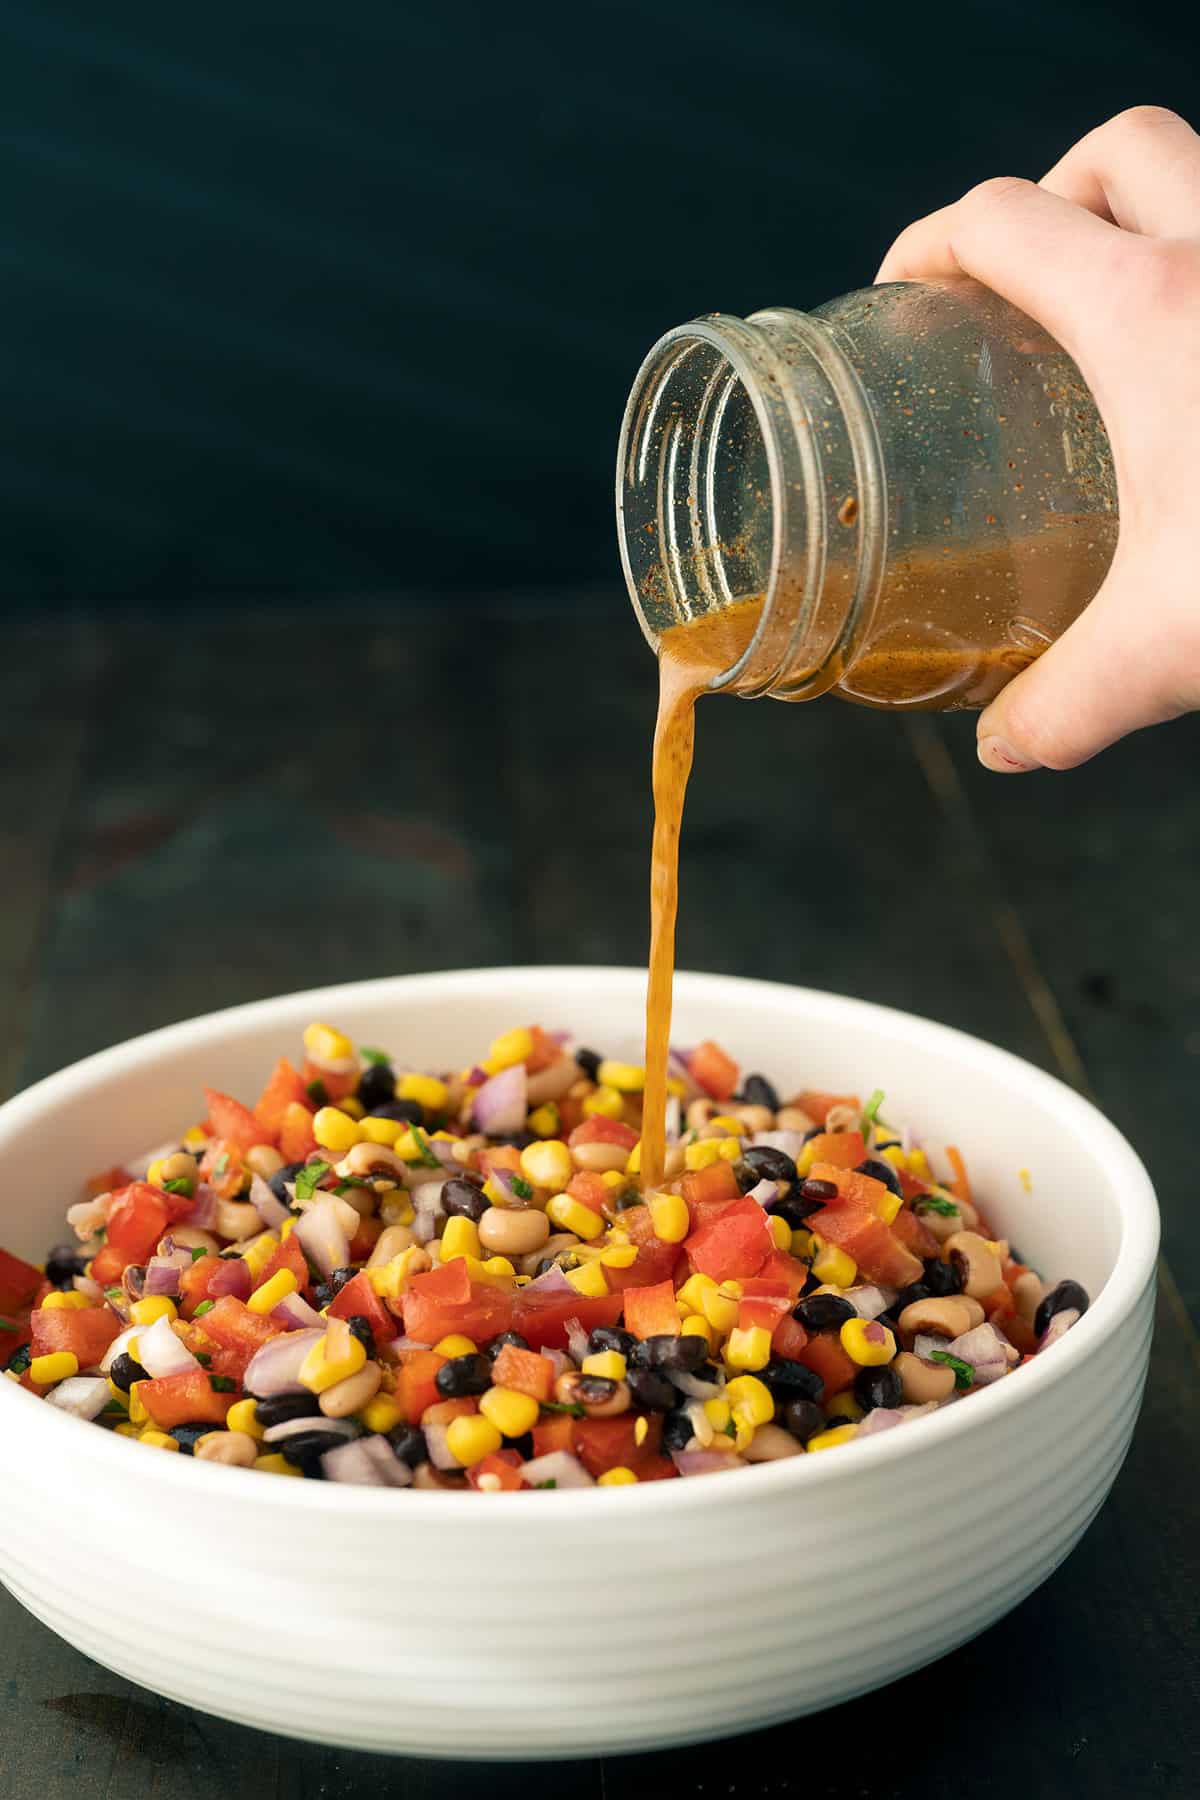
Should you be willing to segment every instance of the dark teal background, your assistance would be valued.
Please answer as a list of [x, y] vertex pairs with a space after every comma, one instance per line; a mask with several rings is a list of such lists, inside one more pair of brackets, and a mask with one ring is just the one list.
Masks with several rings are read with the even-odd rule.
[[1135, 5], [814, 7], [797, 0], [549, 6], [342, 4], [162, 5], [29, 0], [0, 7], [0, 596], [16, 606], [454, 588], [489, 592], [616, 580], [610, 473], [620, 410], [640, 355], [664, 328], [702, 310], [810, 303], [868, 280], [895, 228], [989, 172], [1039, 173], [1080, 131], [1125, 104], [1152, 99], [1200, 112], [1194, 28]]

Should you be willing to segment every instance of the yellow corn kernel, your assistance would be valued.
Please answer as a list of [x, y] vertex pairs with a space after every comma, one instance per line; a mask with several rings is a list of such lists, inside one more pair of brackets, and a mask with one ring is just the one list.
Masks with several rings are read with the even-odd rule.
[[331, 1063], [353, 1058], [354, 1046], [346, 1035], [323, 1023], [313, 1022], [304, 1030], [303, 1039], [305, 1050], [317, 1061]]
[[29, 1365], [30, 1378], [39, 1386], [51, 1386], [76, 1375], [79, 1369], [78, 1360], [74, 1353], [62, 1351], [33, 1357]]
[[732, 1418], [732, 1409], [729, 1402], [723, 1396], [710, 1399], [703, 1403], [704, 1413], [715, 1433], [724, 1432]]
[[720, 1339], [720, 1333], [700, 1314], [692, 1314], [684, 1318], [681, 1325], [681, 1335], [704, 1337], [711, 1355], [716, 1352]]
[[539, 1416], [539, 1405], [536, 1399], [519, 1391], [497, 1386], [486, 1391], [479, 1400], [479, 1412], [505, 1437], [519, 1437], [533, 1428]]
[[701, 1309], [703, 1294], [708, 1293], [714, 1294], [718, 1292], [717, 1284], [711, 1276], [697, 1272], [688, 1278], [677, 1291], [676, 1299], [689, 1311], [695, 1313]]
[[337, 1109], [356, 1122], [361, 1121], [365, 1115], [365, 1108], [363, 1104], [356, 1096], [348, 1095], [336, 1102]]
[[252, 1466], [254, 1470], [283, 1476], [302, 1477], [302, 1471], [287, 1461], [281, 1453], [274, 1452], [257, 1457]]
[[795, 1159], [798, 1175], [801, 1179], [808, 1174], [816, 1159], [816, 1153], [814, 1149], [814, 1140], [810, 1140], [802, 1146], [798, 1155]]
[[514, 1266], [508, 1258], [500, 1255], [494, 1255], [483, 1260], [481, 1264], [481, 1269], [487, 1276], [501, 1279], [515, 1276], [516, 1272]]
[[644, 1416], [639, 1416], [635, 1422], [634, 1431], [635, 1445], [640, 1448], [645, 1441], [649, 1430], [649, 1420]]
[[436, 1353], [447, 1358], [451, 1358], [477, 1353], [477, 1344], [462, 1333], [451, 1333], [439, 1340], [433, 1347]]
[[180, 1447], [177, 1439], [167, 1433], [155, 1428], [140, 1431], [137, 1442], [170, 1451], [178, 1452]]
[[555, 1193], [564, 1189], [574, 1174], [574, 1165], [568, 1145], [561, 1140], [549, 1139], [527, 1146], [521, 1153], [520, 1160], [521, 1172], [531, 1184]]
[[283, 1268], [253, 1292], [246, 1304], [249, 1311], [266, 1317], [289, 1295], [297, 1291], [298, 1285], [295, 1274], [289, 1269]]
[[850, 1423], [817, 1434], [808, 1439], [805, 1448], [809, 1454], [833, 1448], [851, 1441], [857, 1434], [858, 1428], [857, 1424]]
[[608, 1284], [602, 1267], [599, 1262], [591, 1262], [581, 1267], [565, 1272], [568, 1283], [582, 1296], [595, 1298], [602, 1297], [609, 1292]]
[[140, 1389], [145, 1385], [145, 1381], [136, 1381], [131, 1384], [128, 1395], [128, 1406], [130, 1423], [135, 1426], [145, 1426], [149, 1421], [149, 1414], [141, 1398]]
[[733, 1164], [740, 1159], [742, 1148], [739, 1139], [729, 1137], [719, 1140], [715, 1140], [719, 1159]]
[[150, 1326], [163, 1317], [173, 1321], [178, 1315], [176, 1304], [168, 1296], [153, 1296], [134, 1302], [129, 1309], [131, 1322], [140, 1326]]
[[383, 1299], [399, 1299], [405, 1291], [411, 1265], [416, 1259], [414, 1252], [424, 1259], [425, 1253], [414, 1245], [398, 1253], [387, 1262], [367, 1269], [367, 1273], [374, 1292]]
[[836, 1246], [828, 1243], [812, 1232], [815, 1253], [811, 1265], [813, 1273], [820, 1281], [843, 1289], [853, 1284], [857, 1274], [857, 1266], [851, 1257]]
[[610, 1088], [622, 1094], [641, 1093], [645, 1085], [645, 1069], [641, 1066], [605, 1059], [600, 1062], [597, 1075], [600, 1086]]
[[295, 1227], [296, 1217], [289, 1215], [282, 1223], [279, 1228], [279, 1238], [281, 1243], [286, 1241], [291, 1234]]
[[687, 1204], [680, 1195], [664, 1192], [659, 1192], [650, 1196], [648, 1204], [652, 1226], [656, 1237], [667, 1243], [680, 1243], [687, 1237], [691, 1227]]
[[[928, 1179], [930, 1175], [930, 1169], [926, 1153], [922, 1149], [914, 1148], [907, 1154], [907, 1165], [909, 1172], [919, 1179]], [[903, 1163], [896, 1165], [903, 1168]]]
[[769, 1423], [775, 1416], [775, 1404], [769, 1388], [753, 1374], [744, 1374], [731, 1379], [726, 1385], [724, 1394], [735, 1413], [743, 1412], [753, 1426]]
[[399, 1406], [391, 1395], [378, 1393], [367, 1405], [359, 1415], [370, 1432], [383, 1433], [391, 1430], [397, 1425], [403, 1422], [404, 1416]]
[[851, 1389], [845, 1389], [832, 1397], [825, 1405], [824, 1409], [828, 1418], [835, 1423], [858, 1422], [865, 1416], [864, 1410]]
[[877, 1210], [878, 1215], [887, 1226], [892, 1224], [902, 1207], [903, 1202], [902, 1197], [887, 1190], [878, 1203]]
[[581, 1363], [582, 1374], [597, 1376], [616, 1381], [622, 1380], [626, 1376], [627, 1368], [625, 1355], [612, 1349], [587, 1355]]
[[42, 1310], [87, 1310], [91, 1304], [85, 1295], [75, 1290], [56, 1291], [48, 1294], [42, 1302]]
[[165, 1158], [159, 1158], [150, 1164], [146, 1172], [145, 1180], [150, 1184], [161, 1187], [163, 1180]]
[[625, 1173], [615, 1170], [609, 1170], [601, 1173], [600, 1180], [603, 1185], [614, 1192], [625, 1189], [627, 1185]]
[[257, 1280], [280, 1244], [280, 1238], [274, 1233], [269, 1231], [262, 1233], [245, 1246], [241, 1253], [242, 1258], [249, 1268], [252, 1280]]
[[699, 1171], [711, 1166], [719, 1159], [719, 1148], [720, 1140], [704, 1139], [687, 1145], [684, 1152], [685, 1166], [688, 1171]]
[[264, 1435], [264, 1428], [258, 1423], [256, 1402], [249, 1397], [235, 1402], [229, 1409], [226, 1419], [227, 1429], [242, 1433], [260, 1441]]
[[414, 1207], [406, 1192], [399, 1190], [384, 1194], [379, 1204], [380, 1217], [384, 1225], [412, 1225], [415, 1215]]
[[744, 1411], [733, 1408], [729, 1425], [723, 1433], [717, 1434], [711, 1447], [719, 1450], [724, 1449], [737, 1453], [744, 1451], [752, 1442], [756, 1428]]
[[641, 1173], [641, 1161], [642, 1147], [640, 1138], [629, 1154], [625, 1167], [625, 1175], [630, 1176], [635, 1176]]
[[677, 1077], [669, 1077], [666, 1084], [668, 1094], [682, 1098], [686, 1096], [688, 1091], [687, 1084], [681, 1079]]
[[533, 1038], [529, 1027], [510, 1029], [496, 1038], [491, 1044], [487, 1057], [482, 1065], [489, 1074], [495, 1074], [504, 1069], [527, 1061], [533, 1052]]
[[138, 1439], [141, 1434], [141, 1428], [126, 1420], [114, 1427], [114, 1434], [129, 1438]]
[[400, 1076], [396, 1084], [396, 1098], [412, 1100], [421, 1106], [426, 1113], [437, 1114], [445, 1111], [448, 1103], [448, 1090], [444, 1082], [436, 1078], [416, 1072], [410, 1072]]
[[453, 1216], [447, 1220], [441, 1238], [441, 1257], [443, 1263], [465, 1256], [480, 1259], [482, 1249], [477, 1226], [471, 1219], [461, 1216]]
[[792, 1229], [785, 1218], [775, 1214], [767, 1214], [767, 1220], [768, 1226], [776, 1249], [786, 1253], [790, 1253], [792, 1233]]
[[209, 1143], [209, 1135], [201, 1126], [197, 1125], [188, 1129], [181, 1140], [183, 1147], [191, 1151], [199, 1150], [203, 1151]]
[[405, 1132], [406, 1126], [403, 1121], [369, 1115], [362, 1118], [360, 1124], [361, 1140], [376, 1144], [392, 1147]]
[[584, 1116], [602, 1116], [614, 1119], [620, 1119], [624, 1110], [623, 1096], [614, 1088], [600, 1087], [583, 1099], [582, 1110]]
[[718, 1332], [722, 1334], [732, 1331], [736, 1326], [738, 1311], [738, 1299], [722, 1293], [720, 1289], [715, 1288], [700, 1295], [700, 1309], [708, 1323]]
[[472, 1467], [486, 1456], [500, 1449], [502, 1442], [501, 1430], [489, 1419], [481, 1413], [472, 1415], [461, 1415], [451, 1420], [446, 1429], [446, 1442], [449, 1452], [462, 1467]]
[[871, 1153], [880, 1159], [886, 1161], [896, 1169], [906, 1169], [909, 1163], [909, 1159], [899, 1144], [892, 1144]]
[[889, 1363], [896, 1353], [896, 1341], [890, 1330], [884, 1326], [858, 1318], [845, 1320], [840, 1329], [839, 1335], [843, 1350], [860, 1366], [876, 1366]]
[[604, 1229], [604, 1220], [596, 1211], [565, 1193], [558, 1193], [550, 1200], [546, 1208], [547, 1217], [562, 1230], [571, 1232], [583, 1239], [588, 1240], [598, 1236]]
[[734, 1327], [729, 1333], [724, 1350], [724, 1358], [729, 1367], [749, 1371], [764, 1368], [771, 1359], [771, 1334], [765, 1327], [756, 1325], [743, 1328]]
[[129, 1398], [127, 1393], [116, 1386], [110, 1376], [107, 1380], [107, 1385], [112, 1399], [127, 1412], [129, 1408]]
[[639, 1478], [629, 1467], [618, 1465], [610, 1468], [597, 1477], [596, 1485], [605, 1486], [614, 1486], [636, 1484]]
[[326, 1333], [308, 1352], [299, 1370], [298, 1379], [311, 1392], [319, 1394], [359, 1371], [366, 1363], [366, 1352], [362, 1343], [351, 1333], [344, 1320], [330, 1319]]
[[809, 1229], [801, 1227], [794, 1230], [791, 1235], [791, 1254], [799, 1259], [808, 1261], [815, 1254], [812, 1233]]
[[547, 1102], [532, 1111], [528, 1118], [528, 1128], [541, 1139], [552, 1139], [557, 1138], [561, 1129], [561, 1117], [558, 1107], [552, 1102]]
[[599, 1261], [605, 1267], [630, 1268], [637, 1259], [637, 1248], [633, 1244], [619, 1242], [607, 1245], [599, 1252]]
[[708, 1129], [719, 1128], [726, 1133], [738, 1137], [748, 1135], [750, 1129], [745, 1121], [726, 1115], [718, 1115], [710, 1120]]
[[335, 1106], [324, 1106], [316, 1114], [312, 1123], [313, 1134], [319, 1145], [340, 1155], [345, 1153], [362, 1139], [362, 1134], [356, 1122]]

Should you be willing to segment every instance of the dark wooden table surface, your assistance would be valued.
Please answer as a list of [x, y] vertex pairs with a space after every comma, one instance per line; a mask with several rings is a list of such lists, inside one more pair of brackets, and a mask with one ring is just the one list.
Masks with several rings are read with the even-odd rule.
[[[1200, 1073], [1200, 824], [1193, 787], [1200, 718], [1144, 735], [1071, 776], [1001, 780], [976, 769], [971, 720], [903, 720], [825, 702], [807, 708], [706, 702], [684, 844], [680, 964], [813, 984], [912, 1008], [997, 1041], [1091, 1092], [1144, 1154], [1163, 1200], [1165, 1252], [1152, 1374], [1134, 1446], [1109, 1503], [1063, 1570], [999, 1626], [937, 1666], [826, 1716], [695, 1750], [543, 1768], [534, 1778], [565, 1800], [668, 1794], [718, 1800], [789, 1794], [869, 1800], [1193, 1796], [1198, 1792], [1196, 1320], [1200, 1285], [1196, 1083]], [[552, 617], [522, 600], [484, 610], [347, 600], [333, 607], [95, 620], [84, 614], [8, 630], [0, 673], [0, 843], [5, 891], [0, 923], [0, 1090], [9, 1091], [110, 1042], [187, 1015], [317, 982], [508, 961], [641, 962], [646, 942], [647, 766], [654, 669], [630, 618], [613, 594], [579, 595]], [[386, 1760], [262, 1736], [162, 1701], [95, 1666], [50, 1635], [0, 1590], [0, 1793], [8, 1800], [186, 1795], [188, 1800], [517, 1794], [529, 1775], [515, 1767]]]

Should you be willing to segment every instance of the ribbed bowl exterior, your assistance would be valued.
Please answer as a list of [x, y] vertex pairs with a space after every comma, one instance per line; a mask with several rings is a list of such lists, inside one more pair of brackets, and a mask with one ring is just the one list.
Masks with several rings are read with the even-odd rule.
[[[396, 1494], [259, 1478], [149, 1452], [62, 1418], [24, 1394], [0, 1391], [5, 1490], [0, 1576], [33, 1613], [83, 1652], [138, 1683], [203, 1710], [294, 1736], [380, 1751], [454, 1757], [573, 1756], [657, 1747], [751, 1728], [837, 1703], [927, 1663], [987, 1627], [1043, 1581], [1071, 1549], [1103, 1502], [1128, 1447], [1144, 1382], [1152, 1325], [1153, 1233], [1138, 1245], [1142, 1280], [1085, 1355], [1061, 1356], [1058, 1371], [1033, 1366], [995, 1391], [869, 1442], [810, 1459], [645, 1489], [523, 1496]], [[815, 1572], [836, 1570], [836, 1607]]]

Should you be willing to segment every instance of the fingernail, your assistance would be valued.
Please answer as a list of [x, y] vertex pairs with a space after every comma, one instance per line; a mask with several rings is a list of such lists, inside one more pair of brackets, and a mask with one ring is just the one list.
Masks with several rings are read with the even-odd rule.
[[989, 735], [978, 740], [977, 751], [980, 762], [986, 767], [996, 772], [1006, 773], [1029, 772], [1038, 768], [1039, 764], [1017, 754], [1009, 743], [999, 736]]

